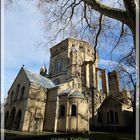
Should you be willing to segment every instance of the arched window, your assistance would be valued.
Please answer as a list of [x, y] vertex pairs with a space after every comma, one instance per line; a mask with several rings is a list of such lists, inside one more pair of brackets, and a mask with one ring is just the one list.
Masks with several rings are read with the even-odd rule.
[[20, 88], [20, 84], [18, 84], [16, 90], [14, 97], [14, 101], [18, 100], [17, 99]]
[[7, 124], [9, 116], [9, 111], [7, 111], [5, 115], [4, 126], [5, 130], [7, 128]]
[[65, 107], [66, 106], [62, 105], [60, 107], [60, 117], [65, 117]]
[[113, 124], [114, 124], [114, 114], [113, 110], [110, 110], [110, 123]]
[[118, 114], [119, 113], [115, 112], [115, 116], [116, 124], [118, 124]]
[[13, 110], [11, 110], [8, 122], [7, 127], [8, 129], [12, 129], [13, 127], [13, 123], [15, 122], [13, 122], [15, 118], [15, 114], [16, 112], [15, 108], [15, 107], [11, 109]]
[[52, 76], [53, 74], [53, 69], [52, 60], [50, 64], [49, 75]]
[[63, 64], [63, 71], [67, 71], [68, 60], [69, 59], [65, 58], [63, 60], [62, 66]]
[[21, 119], [22, 113], [22, 111], [20, 109], [17, 113], [16, 117], [15, 118], [14, 125], [13, 126], [15, 130], [19, 130], [20, 126]]
[[19, 99], [23, 99], [25, 90], [25, 86], [23, 86], [21, 90]]
[[71, 116], [76, 116], [76, 105], [72, 105], [71, 108]]
[[57, 73], [61, 72], [62, 64], [62, 59], [60, 58], [58, 58], [56, 62], [56, 73]]
[[12, 91], [10, 97], [10, 103], [12, 103], [13, 99], [14, 91]]

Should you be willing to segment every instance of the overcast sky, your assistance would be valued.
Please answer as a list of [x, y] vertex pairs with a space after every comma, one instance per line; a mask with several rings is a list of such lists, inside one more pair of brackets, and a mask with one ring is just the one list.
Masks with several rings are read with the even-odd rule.
[[[16, 4], [13, 6], [11, 6], [9, 10], [5, 11], [5, 37], [4, 35], [5, 41], [5, 48], [4, 52], [5, 56], [4, 60], [5, 62], [4, 69], [5, 67], [5, 78], [4, 82], [5, 86], [5, 95], [6, 95], [10, 87], [23, 64], [24, 66], [30, 70], [36, 73], [39, 73], [39, 70], [45, 61], [47, 68], [49, 65], [49, 59], [50, 55], [49, 52], [49, 48], [44, 48], [38, 45], [42, 40], [44, 40], [43, 17], [44, 17], [36, 8], [36, 7], [33, 2], [25, 2], [25, 0], [20, 0], [20, 4]], [[109, 59], [105, 59], [107, 58], [107, 53], [105, 53], [105, 48], [104, 48], [99, 51], [99, 52], [101, 60], [100, 61], [100, 66], [104, 68], [108, 67], [109, 62], [116, 64], [116, 62], [114, 61], [110, 61]], [[46, 43], [47, 42], [47, 38], [45, 38]], [[117, 50], [116, 53], [118, 53]]]

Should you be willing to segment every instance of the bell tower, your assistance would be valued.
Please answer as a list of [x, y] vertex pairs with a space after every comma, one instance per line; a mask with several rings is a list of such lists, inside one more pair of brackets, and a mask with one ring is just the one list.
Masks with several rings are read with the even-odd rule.
[[[81, 85], [82, 86], [87, 86], [87, 88], [90, 88], [91, 84], [92, 86], [93, 81], [96, 82], [95, 73], [95, 69], [97, 65], [98, 61], [98, 57], [95, 58], [97, 58], [94, 64], [91, 63], [94, 62], [94, 57], [95, 53], [94, 52], [94, 48], [88, 43], [84, 41], [68, 38], [64, 40], [50, 49], [51, 56], [50, 60], [49, 73], [49, 78], [56, 84], [64, 83], [74, 79], [78, 80], [77, 81], [76, 85], [82, 89]], [[84, 85], [82, 84], [86, 82], [86, 84]]]
[[113, 72], [109, 72], [108, 75], [109, 89], [110, 94], [116, 95], [117, 94], [120, 92], [120, 86], [119, 81], [119, 77], [116, 71], [111, 71]]

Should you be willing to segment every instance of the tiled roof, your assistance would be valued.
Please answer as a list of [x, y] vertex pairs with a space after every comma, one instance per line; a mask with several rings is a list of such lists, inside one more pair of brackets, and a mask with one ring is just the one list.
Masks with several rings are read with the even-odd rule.
[[31, 82], [44, 87], [46, 88], [50, 88], [55, 87], [55, 85], [51, 80], [40, 75], [34, 73], [24, 68], [23, 68], [30, 82]]

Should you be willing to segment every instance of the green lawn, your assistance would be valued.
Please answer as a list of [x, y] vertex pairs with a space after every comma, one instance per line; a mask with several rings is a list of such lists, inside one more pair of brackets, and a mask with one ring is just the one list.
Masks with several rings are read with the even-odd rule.
[[41, 139], [44, 140], [134, 140], [134, 134], [129, 133], [125, 133], [109, 132], [91, 132], [88, 134], [84, 134], [80, 133], [74, 134], [57, 133], [53, 134], [55, 133], [45, 132], [36, 132], [38, 133], [32, 132], [26, 132], [10, 131], [6, 131], [4, 132], [5, 134], [5, 139], [8, 140], [12, 140], [16, 139], [23, 140], [21, 139], [31, 140], [33, 138], [35, 140]]

